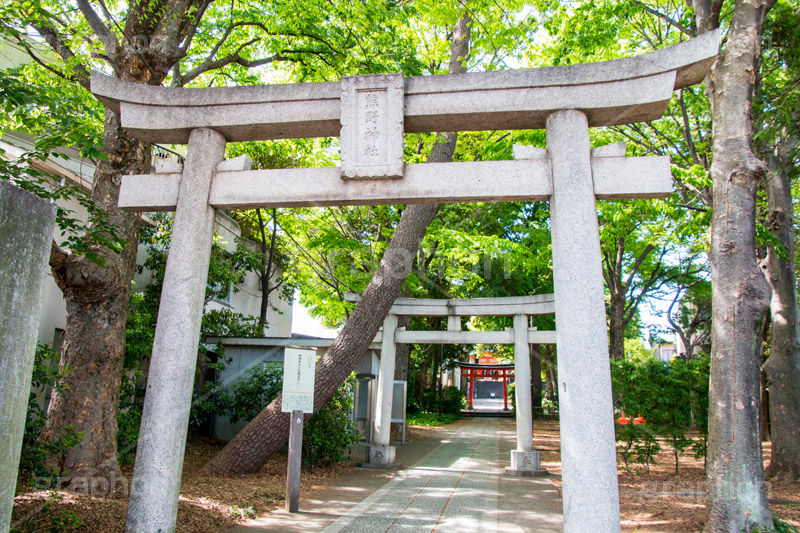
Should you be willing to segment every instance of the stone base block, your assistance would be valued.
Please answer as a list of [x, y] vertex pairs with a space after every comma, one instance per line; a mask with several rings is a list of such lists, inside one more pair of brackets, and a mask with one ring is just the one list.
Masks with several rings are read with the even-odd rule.
[[395, 467], [396, 447], [388, 445], [370, 445], [367, 450], [367, 462], [359, 466], [369, 468], [385, 468], [387, 469]]
[[540, 457], [540, 452], [536, 451], [532, 451], [528, 452], [524, 451], [513, 450], [511, 453], [511, 466], [506, 469], [506, 474], [516, 476], [545, 476], [549, 475], [547, 471], [541, 468]]

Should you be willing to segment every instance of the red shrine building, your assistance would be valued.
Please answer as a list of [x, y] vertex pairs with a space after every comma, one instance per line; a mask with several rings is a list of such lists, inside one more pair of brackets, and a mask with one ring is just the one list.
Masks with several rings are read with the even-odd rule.
[[493, 353], [485, 353], [476, 359], [474, 355], [470, 355], [470, 362], [458, 362], [462, 378], [467, 378], [467, 398], [468, 404], [467, 409], [473, 409], [473, 398], [498, 398], [502, 392], [504, 403], [504, 410], [508, 410], [508, 383], [514, 381], [514, 363], [501, 363], [495, 358]]

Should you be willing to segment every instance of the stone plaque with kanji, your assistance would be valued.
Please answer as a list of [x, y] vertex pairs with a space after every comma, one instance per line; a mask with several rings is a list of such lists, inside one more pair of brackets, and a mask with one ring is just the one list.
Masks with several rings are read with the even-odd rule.
[[404, 101], [403, 78], [401, 74], [381, 74], [347, 77], [342, 80], [341, 108], [341, 177], [347, 179], [365, 179], [402, 178], [404, 165], [403, 160], [403, 139]]

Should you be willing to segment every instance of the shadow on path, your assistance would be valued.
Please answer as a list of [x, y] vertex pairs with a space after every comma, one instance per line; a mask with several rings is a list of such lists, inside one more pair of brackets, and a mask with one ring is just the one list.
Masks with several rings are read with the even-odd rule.
[[229, 533], [253, 533], [257, 531], [321, 531], [330, 533], [356, 531], [390, 531], [401, 530], [455, 532], [561, 532], [563, 526], [559, 493], [548, 479], [510, 477], [501, 473], [509, 463], [509, 453], [515, 443], [515, 428], [513, 420], [475, 418], [460, 421], [436, 432], [434, 436], [397, 447], [397, 460], [403, 467], [393, 472], [359, 469], [337, 480], [326, 489], [300, 502], [300, 513], [290, 514], [280, 510], [233, 528]]

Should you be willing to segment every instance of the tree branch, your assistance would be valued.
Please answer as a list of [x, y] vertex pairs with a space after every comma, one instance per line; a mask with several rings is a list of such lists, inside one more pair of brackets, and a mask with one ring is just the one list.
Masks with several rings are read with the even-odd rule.
[[696, 35], [694, 31], [686, 27], [665, 14], [637, 0], [633, 1], [647, 12], [659, 18], [680, 31], [690, 37], [695, 37]]
[[114, 58], [118, 52], [119, 48], [119, 43], [116, 37], [113, 33], [102, 21], [87, 0], [77, 0], [78, 7], [92, 30], [96, 34], [103, 44], [107, 54], [110, 58]]
[[202, 18], [204, 14], [211, 2], [211, 0], [203, 0], [196, 13], [190, 25], [186, 30], [186, 34], [181, 45], [178, 49], [178, 60], [184, 58], [187, 54]]
[[[89, 74], [83, 65], [77, 64], [73, 67], [73, 76], [71, 77], [46, 64], [46, 62], [34, 54], [30, 46], [21, 37], [17, 37], [18, 41], [24, 47], [31, 58], [48, 70], [56, 74], [65, 79], [69, 79], [77, 82], [85, 88], [89, 89]], [[39, 25], [30, 24], [45, 40], [52, 49], [63, 59], [65, 63], [70, 63], [76, 56], [66, 44], [54, 29]]]

